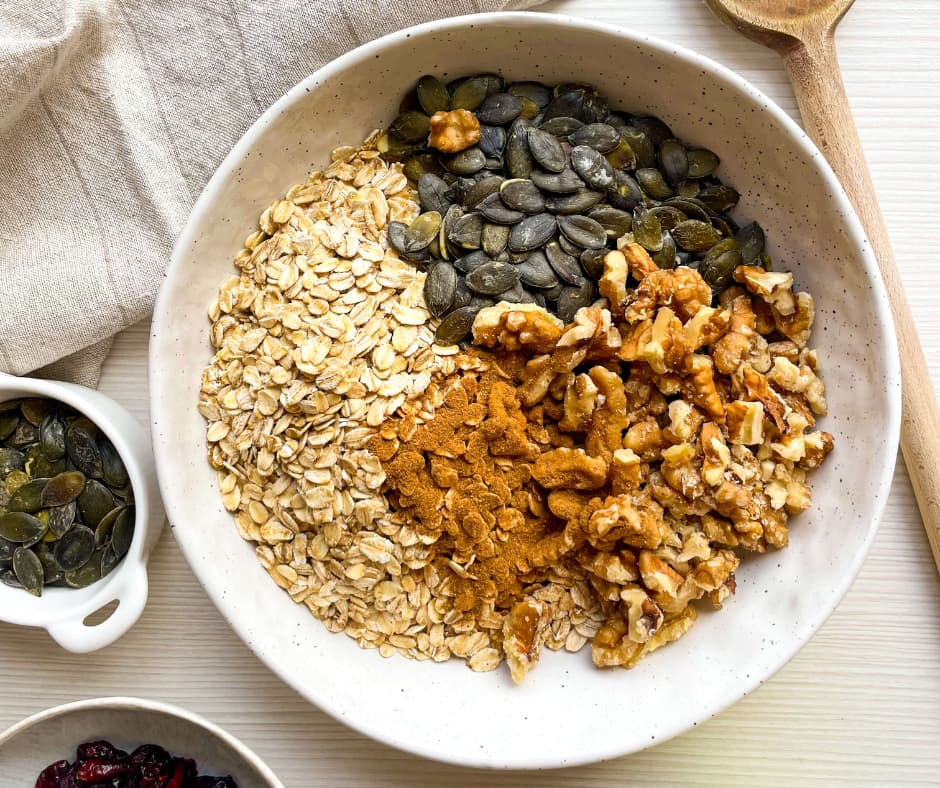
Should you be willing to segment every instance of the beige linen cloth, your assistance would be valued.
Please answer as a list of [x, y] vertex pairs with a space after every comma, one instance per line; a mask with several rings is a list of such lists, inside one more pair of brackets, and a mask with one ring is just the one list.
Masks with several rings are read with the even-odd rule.
[[149, 315], [172, 247], [198, 194], [238, 138], [272, 102], [318, 67], [363, 42], [422, 21], [474, 12], [522, 8], [535, 0], [99, 0], [0, 0], [0, 370], [20, 375], [41, 369], [40, 374], [95, 386], [113, 334]]

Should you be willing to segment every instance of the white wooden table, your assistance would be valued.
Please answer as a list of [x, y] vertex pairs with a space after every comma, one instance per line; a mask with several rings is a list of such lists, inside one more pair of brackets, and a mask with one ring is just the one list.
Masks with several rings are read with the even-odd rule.
[[[0, 729], [39, 709], [83, 697], [123, 694], [140, 695], [183, 705], [227, 727], [265, 758], [289, 788], [365, 786], [647, 786], [940, 785], [940, 586], [903, 464], [899, 463], [891, 498], [878, 536], [857, 581], [828, 623], [785, 669], [759, 690], [713, 720], [676, 739], [639, 754], [603, 764], [550, 773], [486, 773], [435, 764], [374, 744], [311, 707], [263, 666], [240, 642], [200, 589], [167, 529], [152, 558], [150, 603], [137, 626], [118, 643], [95, 654], [78, 656], [61, 651], [44, 633], [0, 624]], [[940, 381], [940, 248], [940, 59], [940, 0], [860, 0], [840, 28], [839, 45], [846, 82], [936, 386]], [[740, 72], [796, 117], [795, 102], [777, 57], [721, 27], [699, 0], [561, 0], [545, 8], [618, 24], [693, 47]], [[149, 327], [143, 323], [120, 335], [100, 386], [147, 423], [146, 353]]]

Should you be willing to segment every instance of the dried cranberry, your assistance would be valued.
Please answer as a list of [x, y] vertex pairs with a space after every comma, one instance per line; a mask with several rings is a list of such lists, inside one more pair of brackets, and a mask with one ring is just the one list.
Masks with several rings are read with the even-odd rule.
[[80, 784], [96, 784], [108, 781], [116, 777], [128, 774], [132, 768], [128, 762], [108, 761], [100, 759], [91, 759], [81, 762], [75, 772], [75, 779]]
[[60, 783], [68, 774], [71, 768], [71, 764], [66, 760], [60, 760], [49, 765], [41, 772], [36, 781], [35, 788], [60, 788]]
[[173, 758], [166, 750], [159, 746], [154, 744], [146, 744], [140, 746], [131, 753], [130, 758], [131, 762], [136, 765], [141, 764], [158, 764], [168, 768], [172, 766]]
[[115, 747], [109, 742], [104, 740], [81, 743], [77, 749], [77, 761], [82, 762], [91, 759], [96, 759], [108, 761], [120, 761], [128, 759], [128, 753]]

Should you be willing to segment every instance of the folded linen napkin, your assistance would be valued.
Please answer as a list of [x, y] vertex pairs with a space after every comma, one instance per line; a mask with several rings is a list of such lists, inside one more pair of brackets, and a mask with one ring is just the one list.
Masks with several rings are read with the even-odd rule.
[[0, 3], [0, 266], [5, 276], [0, 292], [0, 370], [20, 375], [44, 367], [39, 373], [95, 386], [113, 334], [149, 315], [171, 248], [197, 195], [238, 138], [265, 108], [313, 70], [357, 45], [402, 27], [441, 17], [533, 5], [540, 0], [412, 0], [396, 4], [383, 0], [177, 0], [168, 3], [137, 0], [35, 0]]

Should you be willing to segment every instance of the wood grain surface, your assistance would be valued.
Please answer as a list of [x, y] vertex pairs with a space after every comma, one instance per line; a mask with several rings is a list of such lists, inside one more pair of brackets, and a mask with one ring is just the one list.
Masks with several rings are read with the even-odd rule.
[[[42, 708], [75, 699], [110, 694], [140, 695], [183, 705], [221, 724], [256, 750], [291, 788], [451, 786], [651, 786], [940, 785], [940, 584], [907, 475], [899, 463], [889, 504], [874, 546], [850, 592], [825, 626], [790, 663], [758, 691], [715, 718], [684, 735], [642, 753], [606, 763], [555, 772], [480, 772], [435, 764], [374, 744], [311, 707], [265, 668], [240, 642], [200, 589], [167, 529], [151, 560], [151, 601], [137, 626], [119, 642], [99, 652], [81, 656], [64, 653], [43, 632], [0, 625], [0, 729]], [[940, 272], [936, 241], [940, 212], [940, 65], [940, 4], [935, 0], [859, 0], [841, 25], [837, 38], [847, 89], [935, 387], [940, 381]], [[612, 22], [687, 45], [737, 70], [796, 117], [795, 101], [779, 57], [723, 27], [699, 0], [569, 0], [548, 5], [549, 10]], [[121, 335], [107, 364], [102, 387], [147, 423], [146, 351], [148, 326], [141, 324]]]

